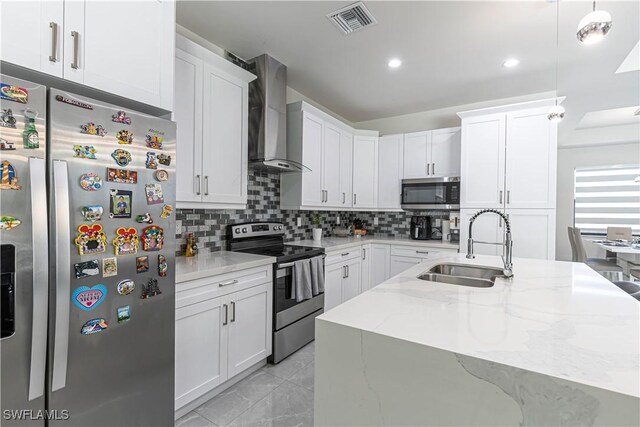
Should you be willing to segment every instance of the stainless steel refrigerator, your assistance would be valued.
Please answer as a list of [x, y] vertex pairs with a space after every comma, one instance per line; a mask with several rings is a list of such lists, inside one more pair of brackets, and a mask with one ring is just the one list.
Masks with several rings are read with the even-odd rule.
[[175, 177], [175, 123], [4, 75], [0, 79], [0, 159], [3, 172], [0, 187], [0, 228], [2, 292], [1, 384], [2, 425], [45, 425], [60, 425], [97, 426], [174, 425], [174, 331]]

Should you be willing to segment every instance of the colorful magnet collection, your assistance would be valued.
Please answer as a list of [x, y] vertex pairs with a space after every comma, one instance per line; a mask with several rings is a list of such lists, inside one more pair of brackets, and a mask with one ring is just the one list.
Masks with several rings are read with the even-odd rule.
[[160, 184], [145, 184], [145, 191], [147, 200], [147, 204], [150, 205], [160, 204], [164, 202], [163, 192]]
[[28, 102], [28, 89], [20, 87], [3, 83], [0, 83], [0, 98], [3, 99], [20, 103], [25, 104]]
[[152, 224], [153, 222], [153, 220], [150, 213], [147, 212], [147, 213], [141, 215], [137, 215], [136, 218], [136, 222], [141, 223], [145, 223]]
[[114, 247], [114, 252], [116, 256], [131, 255], [136, 255], [139, 245], [139, 240], [136, 229], [132, 227], [130, 228], [121, 227], [116, 230], [116, 237], [112, 243]]
[[108, 277], [117, 276], [118, 273], [117, 258], [113, 257], [109, 258], [105, 258], [102, 260], [103, 272], [103, 277]]
[[74, 264], [75, 275], [76, 279], [79, 279], [92, 276], [99, 275], [100, 271], [99, 266], [99, 260], [92, 260]]
[[2, 109], [0, 112], [0, 127], [12, 128], [16, 129], [16, 120], [14, 116], [13, 115], [12, 109]]
[[3, 151], [11, 151], [16, 150], [15, 145], [14, 143], [6, 140], [2, 138], [0, 138], [0, 150]]
[[124, 184], [137, 184], [137, 172], [123, 169], [107, 168], [107, 181], [112, 182]]
[[84, 224], [78, 227], [78, 231], [79, 233], [75, 240], [75, 243], [78, 248], [79, 255], [85, 255], [105, 252], [107, 243], [105, 234], [101, 225], [97, 224], [88, 225]]
[[122, 323], [127, 322], [130, 318], [130, 306], [126, 305], [128, 306], [118, 307], [117, 310], [117, 319], [118, 323]]
[[142, 231], [141, 237], [144, 251], [158, 251], [162, 249], [164, 241], [164, 232], [162, 228], [153, 224], [152, 226], [145, 227]]
[[161, 170], [157, 170], [154, 175], [156, 180], [163, 182], [168, 180], [168, 173], [166, 170], [160, 169]]
[[111, 190], [110, 199], [110, 218], [131, 218], [132, 195], [132, 191], [124, 190], [115, 190]]
[[90, 335], [101, 332], [107, 329], [108, 325], [107, 321], [103, 318], [98, 318], [87, 321], [83, 326], [80, 331], [82, 335]]
[[10, 230], [14, 228], [15, 228], [21, 224], [20, 220], [14, 217], [10, 216], [0, 216], [0, 230]]
[[11, 163], [7, 160], [3, 160], [0, 165], [1, 165], [1, 174], [0, 189], [5, 190], [20, 190], [21, 186], [19, 185], [19, 181], [15, 170]]
[[102, 284], [99, 284], [92, 287], [82, 286], [75, 289], [72, 295], [72, 300], [75, 305], [82, 310], [87, 311], [93, 310], [96, 307], [106, 298], [107, 292], [106, 286]]
[[112, 152], [111, 156], [115, 161], [118, 166], [124, 167], [128, 165], [132, 160], [132, 158], [131, 154], [127, 151], [123, 149], [117, 149]]
[[118, 144], [127, 145], [132, 144], [133, 142], [133, 133], [127, 130], [121, 130], [117, 133], [116, 137], [118, 141]]
[[131, 118], [127, 117], [126, 112], [124, 111], [118, 111], [116, 114], [112, 115], [112, 120], [113, 122], [125, 124], [130, 125], [131, 123]]
[[74, 145], [73, 147], [74, 153], [74, 157], [78, 158], [89, 159], [95, 160], [97, 151], [94, 146], [88, 145]]
[[147, 134], [145, 138], [146, 144], [148, 148], [156, 149], [160, 150], [162, 149], [163, 137], [160, 136]]
[[123, 295], [128, 295], [132, 293], [135, 289], [135, 285], [134, 281], [127, 279], [119, 282], [117, 286], [117, 290], [118, 294]]
[[144, 273], [149, 271], [149, 257], [147, 256], [141, 256], [136, 258], [136, 272], [139, 273]]
[[89, 122], [89, 123], [81, 125], [81, 133], [103, 137], [107, 134], [107, 132], [102, 125], [97, 125], [93, 122]]
[[103, 212], [103, 207], [99, 205], [88, 205], [90, 206], [85, 206], [81, 208], [81, 212], [85, 220], [89, 222], [93, 222], [101, 220]]
[[102, 179], [97, 174], [93, 173], [87, 173], [80, 176], [80, 186], [83, 190], [88, 191], [98, 191], [102, 186]]

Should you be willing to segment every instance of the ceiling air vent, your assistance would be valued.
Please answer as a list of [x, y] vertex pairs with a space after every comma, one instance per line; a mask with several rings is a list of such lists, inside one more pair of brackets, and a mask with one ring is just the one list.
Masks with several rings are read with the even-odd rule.
[[327, 17], [345, 34], [349, 34], [355, 31], [377, 23], [376, 19], [371, 14], [366, 7], [363, 2], [358, 2], [328, 14]]

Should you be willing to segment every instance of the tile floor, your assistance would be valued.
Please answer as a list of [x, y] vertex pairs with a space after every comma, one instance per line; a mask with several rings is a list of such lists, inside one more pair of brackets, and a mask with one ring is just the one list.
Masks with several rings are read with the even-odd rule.
[[312, 342], [277, 365], [267, 365], [176, 421], [175, 427], [248, 426], [313, 426], [314, 351], [314, 342]]

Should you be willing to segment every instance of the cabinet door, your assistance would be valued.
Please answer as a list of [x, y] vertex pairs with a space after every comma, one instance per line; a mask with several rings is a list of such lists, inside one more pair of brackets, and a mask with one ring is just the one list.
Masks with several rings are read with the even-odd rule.
[[323, 204], [322, 189], [322, 160], [323, 126], [324, 124], [322, 120], [306, 112], [303, 112], [302, 124], [303, 164], [312, 170], [302, 173], [302, 204], [306, 206], [320, 206]]
[[326, 312], [342, 303], [342, 281], [346, 275], [345, 264], [343, 263], [336, 263], [336, 264], [325, 266], [325, 290], [324, 311]]
[[463, 208], [498, 208], [504, 206], [505, 140], [505, 114], [496, 114], [486, 116], [463, 119], [462, 124], [461, 169], [461, 204]]
[[385, 209], [400, 209], [401, 199], [401, 182], [403, 174], [403, 134], [392, 135], [384, 136], [379, 139], [378, 148], [378, 208]]
[[513, 256], [520, 258], [531, 258], [555, 260], [555, 209], [507, 209], [506, 213], [510, 219], [513, 244]]
[[352, 204], [352, 182], [353, 160], [353, 135], [343, 131], [341, 132], [340, 147], [340, 206], [344, 208], [351, 208]]
[[[487, 213], [482, 215], [475, 220], [473, 226], [473, 239], [477, 241], [502, 243], [504, 238], [504, 226], [503, 222], [499, 216], [491, 213]], [[461, 252], [467, 253], [468, 234], [469, 220], [477, 211], [476, 209], [462, 209], [460, 223], [460, 244]], [[474, 246], [474, 253], [488, 255], [503, 255], [503, 246], [476, 243]]]
[[398, 274], [403, 272], [417, 264], [423, 261], [421, 258], [400, 256], [396, 255], [392, 255], [390, 265], [390, 276], [392, 277]]
[[176, 53], [175, 68], [175, 92], [180, 94], [175, 100], [173, 112], [173, 119], [177, 124], [177, 135], [179, 159], [177, 163], [176, 180], [176, 202], [200, 202], [202, 193], [202, 97], [203, 75], [203, 61], [190, 54], [178, 49]]
[[547, 118], [547, 108], [507, 113], [507, 123], [505, 200], [507, 208], [555, 208], [557, 144], [557, 124], [550, 122]]
[[377, 204], [377, 163], [378, 159], [377, 144], [378, 137], [360, 136], [355, 136], [353, 144], [353, 208], [376, 208]]
[[370, 261], [371, 265], [371, 287], [374, 287], [390, 278], [390, 245], [379, 245], [373, 244], [371, 247]]
[[230, 378], [262, 360], [271, 354], [272, 315], [271, 294], [272, 284], [267, 283], [235, 293], [229, 296], [229, 316], [228, 377]]
[[202, 201], [223, 204], [246, 204], [247, 178], [247, 88], [246, 84], [234, 80], [210, 65], [204, 63], [203, 130], [203, 145], [202, 154], [203, 170]]
[[[82, 6], [84, 10], [81, 16], [74, 13], [68, 16], [73, 20], [67, 21], [65, 16], [65, 39], [71, 39], [65, 46], [65, 79], [68, 69], [76, 82], [78, 75], [70, 70], [74, 54], [73, 42], [69, 31], [78, 31], [79, 43], [79, 66], [82, 70], [82, 83], [88, 86], [168, 110], [173, 107], [174, 58], [175, 42], [175, 2], [171, 0], [151, 1], [129, 1], [121, 5], [115, 5], [110, 1], [83, 1], [65, 1], [65, 8]], [[79, 19], [83, 19], [84, 23], [80, 26]], [[75, 28], [82, 27], [82, 32]]]
[[342, 207], [342, 198], [340, 184], [340, 169], [341, 139], [341, 134], [339, 129], [325, 122], [323, 140], [324, 140], [323, 149], [323, 181], [322, 190], [324, 190], [324, 205], [331, 207]]
[[345, 264], [346, 270], [346, 276], [342, 282], [342, 302], [345, 302], [361, 293], [361, 261], [359, 257], [351, 260]]
[[361, 251], [361, 289], [361, 293], [371, 288], [371, 244], [367, 244], [362, 246]]
[[62, 47], [64, 16], [63, 1], [44, 1], [0, 1], [0, 31], [2, 60], [27, 68], [59, 77], [62, 77], [63, 54]]
[[419, 178], [423, 178], [429, 175], [430, 170], [427, 172], [428, 150], [430, 144], [431, 132], [427, 131], [423, 132], [409, 133], [404, 135], [404, 170], [403, 175], [405, 179]]
[[175, 348], [175, 383], [176, 409], [181, 407], [226, 381], [227, 377], [227, 327], [223, 325], [226, 321], [227, 310], [226, 297], [219, 297], [176, 309]]
[[454, 128], [440, 129], [432, 131], [431, 145], [430, 149], [431, 175], [435, 176], [450, 177], [455, 177], [460, 176], [461, 134], [460, 127]]

